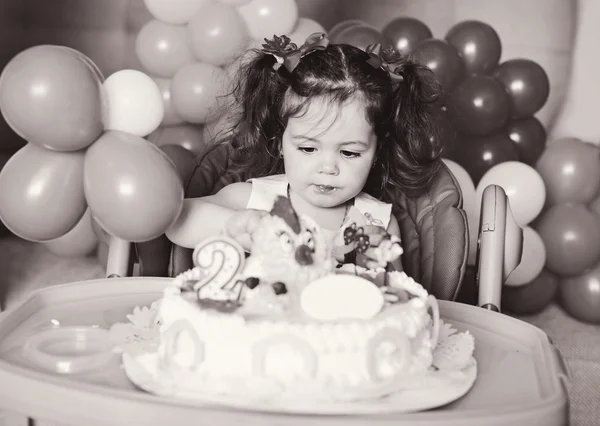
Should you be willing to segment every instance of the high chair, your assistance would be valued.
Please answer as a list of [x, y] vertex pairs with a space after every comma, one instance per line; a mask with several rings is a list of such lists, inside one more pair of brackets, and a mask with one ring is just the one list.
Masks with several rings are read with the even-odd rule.
[[[462, 195], [456, 179], [445, 165], [439, 170], [431, 189], [427, 194], [414, 198], [401, 196], [395, 201], [393, 209], [400, 226], [403, 249], [402, 260], [404, 271], [425, 287], [429, 293], [443, 300], [456, 300], [465, 271], [469, 247], [468, 227], [466, 215], [462, 207]], [[216, 144], [196, 160], [196, 167], [186, 186], [186, 197], [191, 198], [212, 195], [228, 184], [250, 178], [252, 176], [238, 175], [228, 169], [232, 147], [228, 144]], [[139, 274], [147, 276], [174, 276], [192, 267], [192, 250], [174, 245], [163, 236], [148, 243], [136, 244], [135, 249], [139, 265]]]

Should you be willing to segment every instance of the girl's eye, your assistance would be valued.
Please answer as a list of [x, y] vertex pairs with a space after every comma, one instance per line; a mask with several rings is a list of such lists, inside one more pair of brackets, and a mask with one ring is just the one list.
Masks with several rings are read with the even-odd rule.
[[316, 148], [310, 147], [299, 147], [298, 149], [302, 152], [308, 154], [314, 153], [316, 150]]
[[345, 150], [340, 152], [343, 154], [341, 155], [347, 158], [357, 158], [361, 156], [361, 154], [359, 153]]

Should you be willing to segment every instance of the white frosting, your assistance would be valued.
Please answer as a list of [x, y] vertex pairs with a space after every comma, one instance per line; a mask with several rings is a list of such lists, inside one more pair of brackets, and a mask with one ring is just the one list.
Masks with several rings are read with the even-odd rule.
[[[348, 400], [376, 396], [398, 387], [413, 377], [424, 374], [431, 367], [433, 351], [430, 328], [431, 318], [427, 312], [426, 293], [419, 284], [409, 280], [406, 287], [418, 296], [405, 302], [381, 308], [381, 289], [355, 276], [327, 277], [308, 285], [302, 294], [304, 305], [310, 315], [324, 317], [328, 315], [318, 297], [337, 297], [328, 306], [338, 317], [349, 316], [354, 305], [354, 319], [336, 320], [331, 314], [326, 322], [313, 319], [258, 318], [244, 316], [244, 306], [233, 314], [201, 309], [193, 299], [185, 300], [174, 287], [168, 288], [160, 304], [162, 370], [176, 381], [190, 384], [200, 381], [213, 391], [237, 394], [249, 391], [269, 395], [309, 398], [320, 400]], [[402, 288], [405, 275], [393, 274], [393, 284]], [[348, 288], [347, 293], [353, 295], [343, 302], [347, 295], [339, 289], [345, 284]], [[361, 294], [368, 309], [356, 304]], [[231, 383], [244, 383], [241, 387]]]
[[371, 282], [358, 276], [342, 275], [331, 275], [312, 282], [304, 288], [300, 296], [300, 304], [304, 313], [315, 320], [328, 321], [344, 319], [370, 319], [377, 315], [384, 306], [385, 300], [379, 288]]

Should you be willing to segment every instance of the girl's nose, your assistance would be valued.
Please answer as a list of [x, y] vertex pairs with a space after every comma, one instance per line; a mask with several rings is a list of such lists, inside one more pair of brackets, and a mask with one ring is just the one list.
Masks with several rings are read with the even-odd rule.
[[320, 165], [320, 173], [325, 174], [332, 175], [336, 175], [339, 173], [339, 169], [337, 163], [337, 161], [333, 158], [327, 156], [322, 159], [322, 161]]

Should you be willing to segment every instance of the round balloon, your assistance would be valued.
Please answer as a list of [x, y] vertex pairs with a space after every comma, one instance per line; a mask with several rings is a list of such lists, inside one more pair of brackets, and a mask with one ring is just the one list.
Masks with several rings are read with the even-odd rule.
[[546, 189], [543, 179], [533, 167], [517, 161], [508, 161], [494, 166], [487, 171], [478, 183], [476, 190], [477, 194], [476, 198], [478, 203], [481, 202], [485, 188], [490, 185], [497, 185], [503, 188], [509, 200], [510, 204], [515, 220], [521, 227], [525, 226], [538, 216], [544, 207], [546, 196]]
[[163, 0], [144, 0], [147, 9], [156, 19], [169, 24], [178, 25], [186, 24], [189, 20], [205, 6], [213, 2], [215, 0], [171, 0], [167, 1]]
[[415, 60], [419, 63], [431, 69], [434, 73], [444, 92], [448, 94], [454, 89], [464, 76], [464, 68], [463, 63], [458, 53], [455, 48], [444, 40], [430, 38], [423, 41], [416, 46], [412, 54]]
[[201, 124], [216, 118], [222, 113], [219, 103], [219, 98], [228, 94], [230, 87], [230, 81], [229, 74], [221, 68], [210, 64], [200, 62], [184, 67], [176, 73], [171, 84], [171, 99], [176, 112], [181, 117], [187, 122]]
[[432, 30], [422, 21], [412, 17], [403, 16], [394, 19], [386, 24], [382, 31], [383, 36], [391, 43], [395, 50], [405, 56], [410, 54], [420, 42], [433, 37]]
[[513, 59], [501, 63], [491, 74], [502, 83], [510, 95], [511, 103], [511, 116], [514, 118], [524, 118], [532, 115], [541, 109], [548, 99], [550, 87], [548, 76], [542, 67], [534, 61], [527, 59]]
[[205, 151], [206, 143], [204, 136], [203, 129], [193, 124], [181, 124], [181, 125], [166, 127], [161, 127], [148, 136], [148, 140], [159, 147], [166, 145], [178, 145], [193, 153], [196, 157]]
[[476, 186], [485, 173], [493, 167], [499, 164], [510, 161], [514, 162], [518, 161], [518, 151], [515, 145], [504, 131], [489, 136], [474, 138], [465, 138], [461, 140], [456, 149], [453, 158], [466, 169]]
[[596, 324], [600, 324], [600, 262], [593, 267], [593, 268], [579, 276], [570, 277], [561, 280], [559, 288], [560, 302], [563, 307], [570, 315], [579, 320], [587, 323]]
[[588, 203], [594, 198], [600, 189], [600, 150], [595, 145], [571, 138], [566, 138], [551, 142], [542, 154], [536, 164], [536, 168], [545, 182], [547, 189], [547, 203], [551, 205], [569, 202], [580, 203]]
[[492, 77], [480, 75], [475, 75], [465, 78], [448, 97], [447, 106], [450, 118], [459, 131], [470, 134], [482, 136], [489, 135], [499, 130], [507, 123], [510, 113], [510, 99], [506, 91], [500, 82]]
[[600, 259], [600, 222], [595, 214], [587, 209], [585, 205], [579, 204], [559, 204], [551, 207], [542, 213], [534, 226], [544, 242], [546, 249], [546, 269], [560, 276], [573, 276], [581, 274], [587, 269], [593, 267]]
[[160, 89], [154, 80], [144, 73], [136, 70], [122, 70], [114, 73], [108, 77], [104, 83], [104, 89], [106, 98], [104, 108], [104, 123], [106, 130], [115, 130], [129, 133], [138, 136], [145, 136], [157, 129], [164, 117], [164, 111], [163, 96]]
[[508, 125], [508, 133], [511, 140], [516, 144], [519, 154], [519, 161], [534, 166], [544, 151], [546, 146], [546, 139], [547, 135], [544, 127], [538, 119], [534, 117], [530, 117], [523, 119], [510, 121]]
[[137, 34], [135, 48], [137, 56], [145, 71], [154, 76], [160, 77], [171, 78], [179, 69], [196, 61], [192, 48], [188, 40], [188, 32], [186, 27], [179, 25], [172, 25], [155, 19], [148, 22], [143, 26]]
[[213, 3], [203, 7], [202, 12], [195, 15], [188, 24], [188, 38], [195, 56], [200, 61], [219, 66], [224, 65], [232, 61], [245, 50], [249, 39], [249, 34], [243, 19], [235, 7], [220, 3]]
[[60, 46], [40, 45], [25, 50], [15, 56], [4, 68], [0, 77], [0, 107], [3, 116], [12, 129], [24, 139], [39, 146], [58, 151], [74, 151], [89, 147], [103, 132], [101, 100], [101, 84], [96, 74], [74, 49]]
[[272, 38], [274, 34], [277, 35], [288, 34], [292, 32], [296, 24], [298, 17], [298, 8], [296, 0], [253, 0], [246, 4], [239, 6], [238, 10], [246, 23], [250, 37], [255, 40], [263, 40], [263, 38]]
[[87, 207], [84, 195], [83, 183], [84, 151], [63, 152], [51, 151], [32, 144], [28, 144], [10, 158], [0, 173], [0, 218], [9, 230], [23, 239], [36, 242], [53, 240], [66, 234], [75, 227], [85, 213]]
[[92, 226], [92, 218], [89, 208], [80, 220], [71, 231], [59, 238], [42, 243], [45, 248], [56, 255], [64, 257], [83, 257], [93, 252], [96, 248], [99, 242]]
[[171, 81], [170, 79], [155, 77], [154, 80], [160, 91], [162, 96], [163, 106], [164, 110], [164, 114], [163, 119], [160, 124], [162, 126], [174, 126], [179, 125], [184, 123], [183, 119], [178, 116], [173, 106], [171, 98]]
[[86, 151], [84, 180], [85, 196], [96, 220], [111, 235], [130, 242], [141, 242], [153, 239], [164, 233], [177, 218], [182, 208], [184, 194], [183, 185], [175, 167], [163, 151], [144, 139], [131, 134], [117, 131], [108, 131]]
[[511, 273], [507, 278], [505, 284], [509, 286], [520, 286], [531, 282], [540, 274], [543, 269], [546, 262], [546, 251], [544, 243], [540, 236], [533, 228], [526, 226], [523, 230], [523, 252], [521, 262]]
[[547, 270], [543, 269], [539, 275], [530, 282], [524, 285], [518, 286], [504, 286], [502, 290], [502, 300], [501, 305], [503, 310], [519, 315], [531, 315], [536, 314], [544, 310], [555, 298], [558, 292], [559, 282], [558, 278]]
[[500, 39], [497, 33], [490, 25], [480, 21], [472, 20], [466, 20], [455, 25], [450, 29], [446, 35], [445, 40], [457, 50], [463, 61], [466, 75], [479, 74], [486, 74], [497, 66], [501, 56], [502, 48]]

